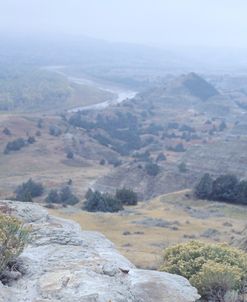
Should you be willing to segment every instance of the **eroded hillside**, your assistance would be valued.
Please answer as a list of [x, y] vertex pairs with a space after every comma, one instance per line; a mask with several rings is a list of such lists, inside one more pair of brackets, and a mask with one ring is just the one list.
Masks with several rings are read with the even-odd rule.
[[[1, 125], [1, 157], [4, 182], [10, 183], [2, 187], [3, 194], [6, 188], [8, 195], [17, 183], [19, 174], [22, 178], [28, 175], [46, 182], [49, 188], [52, 184], [66, 182], [66, 178], [73, 178], [76, 191], [82, 197], [89, 186], [102, 191], [112, 192], [121, 187], [126, 186], [137, 191], [140, 199], [148, 199], [162, 194], [192, 187], [200, 175], [207, 172], [217, 175], [221, 173], [234, 173], [241, 177], [245, 176], [244, 164], [247, 160], [244, 150], [247, 144], [245, 126], [245, 109], [239, 105], [239, 99], [224, 90], [218, 90], [211, 84], [197, 75], [192, 73], [166, 82], [139, 94], [133, 98], [100, 110], [86, 110], [59, 114], [25, 114], [19, 115], [3, 114], [0, 119]], [[7, 143], [19, 138], [27, 138], [31, 136], [35, 136], [35, 143], [31, 144], [20, 150], [3, 154]], [[204, 94], [207, 98], [197, 95], [197, 85], [204, 87]], [[73, 158], [68, 159], [65, 155], [69, 152], [73, 153]], [[7, 165], [13, 167], [6, 176]], [[12, 134], [4, 133], [6, 127]], [[53, 175], [61, 175], [55, 181]]]

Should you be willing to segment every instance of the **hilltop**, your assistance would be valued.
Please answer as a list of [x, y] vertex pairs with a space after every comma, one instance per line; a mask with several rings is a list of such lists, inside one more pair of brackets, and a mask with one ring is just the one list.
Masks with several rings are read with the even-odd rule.
[[192, 96], [193, 97], [198, 98], [203, 101], [205, 101], [212, 97], [220, 95], [219, 94], [219, 93], [215, 87], [207, 81], [200, 76], [193, 72], [190, 73], [185, 75], [183, 75], [170, 82], [165, 89], [166, 93], [174, 95]]

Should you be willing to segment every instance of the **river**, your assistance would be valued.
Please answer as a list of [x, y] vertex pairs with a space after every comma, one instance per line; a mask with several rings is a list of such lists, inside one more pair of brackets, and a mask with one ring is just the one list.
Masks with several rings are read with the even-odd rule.
[[128, 90], [125, 88], [117, 86], [113, 84], [103, 83], [99, 81], [90, 79], [85, 76], [86, 77], [78, 77], [70, 76], [64, 72], [62, 71], [64, 67], [65, 66], [45, 66], [44, 69], [55, 72], [64, 76], [71, 82], [81, 85], [85, 85], [94, 87], [108, 92], [112, 93], [115, 97], [103, 102], [91, 105], [83, 106], [78, 106], [70, 109], [67, 111], [71, 113], [75, 112], [89, 110], [100, 110], [112, 105], [120, 103], [128, 99], [134, 98], [136, 96], [137, 92], [138, 91]]
[[77, 84], [92, 86], [105, 91], [112, 93], [115, 97], [109, 100], [99, 103], [91, 105], [83, 106], [76, 107], [68, 110], [68, 112], [75, 112], [89, 110], [100, 110], [112, 105], [120, 103], [128, 99], [130, 99], [136, 96], [137, 92], [132, 90], [129, 90], [115, 86], [105, 84], [85, 78], [79, 78], [75, 77], [67, 76], [68, 80]]

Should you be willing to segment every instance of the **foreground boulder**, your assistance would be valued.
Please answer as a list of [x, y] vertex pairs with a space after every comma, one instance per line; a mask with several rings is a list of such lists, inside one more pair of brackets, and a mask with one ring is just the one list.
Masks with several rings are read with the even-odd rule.
[[0, 284], [0, 302], [7, 302], [107, 302], [192, 302], [199, 298], [196, 289], [192, 287], [185, 278], [167, 273], [136, 269], [134, 265], [116, 251], [114, 245], [101, 234], [96, 232], [81, 231], [79, 225], [74, 222], [50, 216], [44, 208], [34, 204], [6, 201], [2, 201], [1, 204], [7, 204], [13, 214], [24, 220], [32, 228], [31, 241], [22, 254], [21, 259], [26, 268], [26, 273], [17, 281], [13, 281], [9, 287]]

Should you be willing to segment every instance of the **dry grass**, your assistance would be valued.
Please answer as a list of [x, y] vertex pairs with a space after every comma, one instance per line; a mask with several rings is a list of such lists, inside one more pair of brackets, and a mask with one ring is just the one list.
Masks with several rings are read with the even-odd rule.
[[[109, 167], [105, 166], [101, 166], [94, 162], [87, 160], [75, 159], [75, 164], [69, 164], [66, 158], [66, 153], [64, 149], [64, 143], [63, 136], [57, 138], [49, 134], [49, 123], [57, 123], [61, 119], [55, 116], [45, 117], [45, 129], [39, 129], [35, 126], [40, 115], [33, 119], [28, 116], [0, 115], [0, 180], [1, 184], [0, 193], [0, 197], [5, 198], [11, 196], [13, 192], [19, 184], [30, 178], [43, 183], [47, 189], [51, 188], [58, 187], [65, 183], [71, 178], [73, 181], [73, 187], [81, 199], [84, 195], [85, 191], [96, 178], [103, 175], [108, 172]], [[27, 146], [19, 151], [4, 155], [3, 152], [7, 142], [20, 137], [26, 138], [27, 134], [34, 135], [38, 129], [41, 131], [42, 135], [36, 138], [37, 142], [32, 145]], [[3, 134], [2, 131], [7, 126], [13, 134], [10, 137]]]
[[[188, 240], [184, 235], [188, 237], [192, 236], [200, 240], [225, 242], [230, 240], [233, 233], [232, 229], [240, 230], [244, 227], [246, 211], [241, 217], [236, 218], [234, 212], [235, 206], [225, 205], [223, 209], [224, 216], [220, 217], [210, 217], [212, 209], [216, 211], [220, 205], [215, 204], [215, 210], [213, 204], [203, 201], [194, 201], [185, 197], [185, 191], [163, 195], [148, 202], [140, 202], [137, 206], [128, 208], [130, 212], [125, 214], [95, 213], [88, 213], [83, 211], [74, 213], [66, 210], [52, 210], [53, 214], [77, 221], [81, 226], [83, 230], [99, 231], [116, 244], [118, 250], [139, 267], [143, 267], [154, 268], [158, 267], [162, 259], [162, 251], [164, 247]], [[145, 217], [151, 217], [155, 219], [159, 218], [164, 220], [173, 221], [179, 221], [180, 225], [177, 226], [177, 230], [161, 227], [145, 226], [133, 223], [133, 221], [141, 220]], [[206, 219], [196, 218], [191, 216], [184, 207], [187, 206], [199, 211], [203, 211], [210, 216]], [[218, 230], [221, 233], [215, 238], [204, 238], [200, 235], [209, 228]], [[231, 223], [232, 227], [223, 225], [226, 222]], [[128, 235], [124, 235], [125, 230], [131, 233]], [[139, 232], [144, 232], [144, 234], [138, 233]]]
[[[186, 240], [193, 237], [211, 241], [218, 240], [222, 242], [231, 240], [232, 236], [243, 228], [246, 220], [247, 208], [242, 206], [234, 206], [203, 201], [196, 201], [185, 197], [186, 191], [163, 195], [148, 202], [140, 202], [136, 207], [129, 207], [126, 213], [113, 214], [105, 213], [89, 213], [70, 209], [52, 210], [52, 213], [79, 222], [83, 230], [99, 231], [104, 234], [115, 243], [120, 252], [138, 266], [153, 268], [158, 267], [162, 258], [162, 250], [167, 246]], [[109, 173], [109, 166], [102, 166], [92, 161], [80, 159], [70, 164], [66, 159], [63, 136], [58, 138], [49, 135], [48, 127], [49, 123], [56, 123], [62, 120], [56, 116], [45, 116], [45, 128], [41, 130], [42, 136], [37, 138], [37, 142], [15, 153], [4, 155], [3, 151], [7, 142], [19, 137], [25, 138], [28, 134], [33, 136], [38, 129], [36, 125], [37, 121], [43, 115], [22, 115], [0, 114], [0, 121], [0, 198], [11, 196], [17, 185], [30, 178], [43, 183], [47, 189], [59, 187], [70, 179], [73, 179], [73, 189], [82, 200], [86, 189], [99, 177]], [[146, 217], [171, 221], [178, 221], [177, 229], [141, 225], [132, 222], [141, 220]], [[201, 234], [210, 228], [220, 231], [216, 238], [202, 238]], [[10, 138], [1, 132], [4, 127], [8, 127], [13, 134]], [[227, 226], [225, 222], [231, 223], [232, 226]], [[130, 235], [123, 235], [126, 230]], [[199, 216], [203, 214], [204, 218]]]

